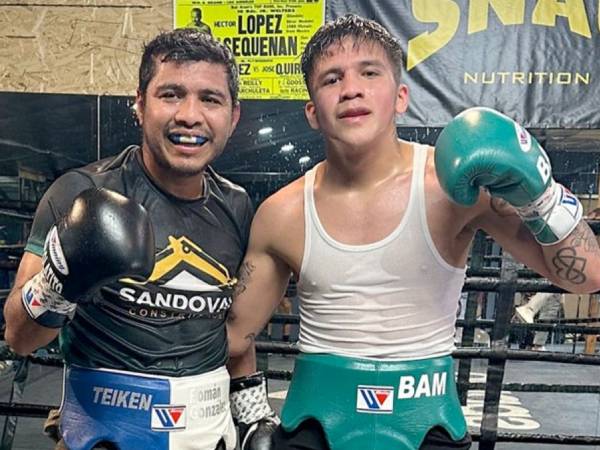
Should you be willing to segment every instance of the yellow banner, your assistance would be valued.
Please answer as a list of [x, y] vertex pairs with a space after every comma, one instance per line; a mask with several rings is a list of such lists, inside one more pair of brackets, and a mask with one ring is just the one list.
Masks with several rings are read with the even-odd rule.
[[307, 99], [308, 95], [305, 88], [300, 66], [300, 57], [305, 44], [324, 21], [325, 7], [324, 0], [174, 0], [174, 28], [193, 27], [211, 34], [230, 48], [235, 55], [240, 71], [240, 99]]

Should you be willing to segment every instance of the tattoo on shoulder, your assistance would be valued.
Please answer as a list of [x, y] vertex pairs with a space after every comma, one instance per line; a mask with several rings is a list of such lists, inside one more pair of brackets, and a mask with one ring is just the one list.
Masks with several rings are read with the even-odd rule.
[[552, 261], [558, 277], [573, 284], [582, 284], [586, 282], [587, 278], [585, 272], [587, 264], [587, 254], [592, 253], [600, 253], [600, 249], [597, 241], [592, 231], [584, 221], [580, 222], [567, 239], [566, 245], [557, 252]]
[[235, 286], [233, 295], [235, 297], [241, 294], [245, 291], [251, 275], [254, 270], [255, 270], [255, 266], [249, 261], [244, 261], [242, 265], [239, 270], [237, 282]]

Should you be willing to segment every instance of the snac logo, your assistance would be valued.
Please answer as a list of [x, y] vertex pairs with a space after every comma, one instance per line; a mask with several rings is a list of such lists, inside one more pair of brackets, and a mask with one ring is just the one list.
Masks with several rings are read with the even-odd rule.
[[409, 40], [407, 52], [407, 72], [439, 51], [453, 40], [458, 34], [461, 21], [466, 21], [466, 35], [476, 37], [477, 33], [488, 30], [488, 24], [492, 16], [503, 26], [538, 26], [543, 29], [556, 28], [558, 23], [557, 17], [567, 18], [570, 32], [591, 41], [597, 36], [592, 33], [598, 31], [594, 25], [596, 18], [592, 16], [593, 7], [588, 6], [582, 1], [569, 2], [550, 0], [537, 0], [529, 17], [526, 3], [535, 3], [524, 0], [508, 0], [495, 2], [481, 1], [466, 2], [455, 0], [411, 0], [409, 2], [413, 18], [420, 23], [433, 25], [427, 30]]

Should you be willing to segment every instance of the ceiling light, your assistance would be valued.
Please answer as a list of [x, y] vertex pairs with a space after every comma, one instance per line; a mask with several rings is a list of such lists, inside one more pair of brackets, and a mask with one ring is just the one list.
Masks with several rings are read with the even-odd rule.
[[296, 147], [290, 142], [287, 143], [282, 145], [280, 149], [280, 152], [283, 153], [289, 153]]

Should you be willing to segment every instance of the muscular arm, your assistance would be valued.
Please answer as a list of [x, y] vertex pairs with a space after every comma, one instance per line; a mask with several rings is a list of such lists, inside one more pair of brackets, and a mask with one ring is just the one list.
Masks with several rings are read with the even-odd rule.
[[251, 367], [253, 363], [251, 355], [245, 353], [254, 351], [254, 343], [255, 337], [265, 326], [282, 298], [288, 283], [291, 270], [278, 254], [278, 235], [273, 226], [282, 227], [281, 222], [275, 221], [276, 209], [266, 201], [257, 212], [252, 225], [247, 253], [240, 269], [232, 307], [228, 318], [227, 325], [230, 354], [232, 358], [229, 364], [230, 370], [234, 376], [241, 366]]
[[570, 291], [578, 292], [581, 287], [582, 292], [594, 292], [600, 290], [600, 279], [598, 267], [600, 267], [600, 249], [597, 241], [590, 227], [582, 220], [565, 240], [544, 252], [548, 264], [554, 276], [561, 281], [561, 286]]
[[480, 227], [490, 234], [501, 246], [516, 258], [554, 283], [568, 291], [576, 293], [586, 293], [600, 290], [600, 249], [597, 241], [590, 227], [582, 220], [570, 234], [558, 244], [547, 246], [543, 246], [536, 242], [530, 232], [524, 225], [512, 207], [502, 200], [487, 198], [483, 213], [478, 219]]
[[58, 335], [59, 329], [47, 328], [39, 325], [29, 317], [23, 306], [21, 299], [23, 285], [42, 269], [42, 258], [32, 253], [25, 252], [21, 260], [16, 276], [14, 285], [7, 299], [4, 309], [4, 315], [6, 324], [5, 335], [5, 339], [9, 346], [17, 353], [24, 356], [39, 348], [48, 344]]
[[230, 358], [226, 365], [232, 379], [248, 376], [257, 372], [256, 356], [256, 352], [254, 344], [254, 336], [251, 337], [252, 345], [248, 345], [247, 349], [243, 352], [235, 355], [230, 354]]

